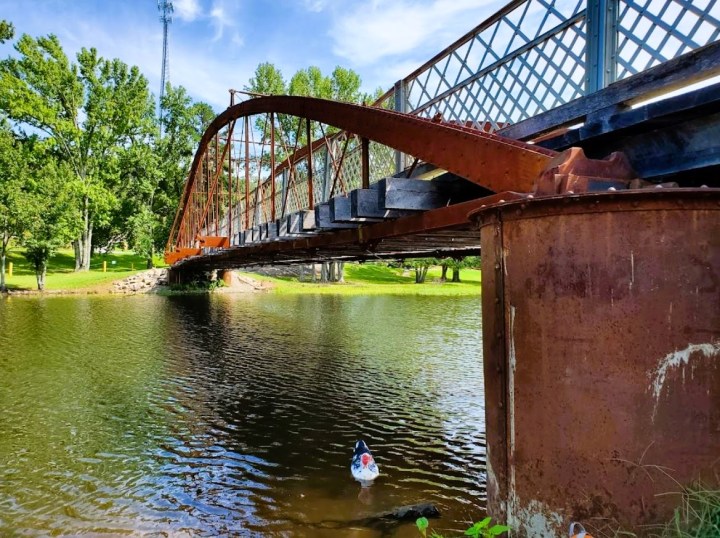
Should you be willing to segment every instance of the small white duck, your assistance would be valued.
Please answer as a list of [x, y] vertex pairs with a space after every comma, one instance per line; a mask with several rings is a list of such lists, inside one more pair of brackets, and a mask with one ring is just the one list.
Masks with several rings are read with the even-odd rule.
[[356, 443], [351, 465], [351, 472], [353, 477], [360, 482], [362, 487], [368, 487], [379, 475], [379, 470], [367, 445], [362, 439]]

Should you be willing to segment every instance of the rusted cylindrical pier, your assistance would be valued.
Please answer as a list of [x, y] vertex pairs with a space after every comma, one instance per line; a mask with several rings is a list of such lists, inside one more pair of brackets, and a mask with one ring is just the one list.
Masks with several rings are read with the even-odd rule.
[[667, 495], [698, 479], [716, 484], [720, 475], [720, 191], [712, 189], [657, 190], [573, 195], [500, 204], [475, 213], [481, 232], [483, 264], [483, 325], [488, 447], [488, 510], [496, 519], [507, 520], [520, 536], [566, 536], [569, 521], [578, 520], [589, 530], [625, 529], [643, 534], [644, 525], [666, 521], [680, 502], [679, 495]]

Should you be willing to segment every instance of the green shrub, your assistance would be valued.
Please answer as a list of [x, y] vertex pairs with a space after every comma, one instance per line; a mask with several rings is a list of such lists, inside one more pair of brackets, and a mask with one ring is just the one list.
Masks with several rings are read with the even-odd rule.
[[[491, 517], [487, 517], [481, 521], [475, 523], [464, 532], [464, 536], [468, 536], [474, 538], [493, 538], [502, 534], [510, 530], [508, 526], [496, 524], [490, 527]], [[416, 525], [423, 538], [427, 538], [427, 534], [429, 526], [429, 520], [423, 517], [416, 520]], [[444, 537], [435, 531], [431, 531], [430, 538], [442, 538]]]

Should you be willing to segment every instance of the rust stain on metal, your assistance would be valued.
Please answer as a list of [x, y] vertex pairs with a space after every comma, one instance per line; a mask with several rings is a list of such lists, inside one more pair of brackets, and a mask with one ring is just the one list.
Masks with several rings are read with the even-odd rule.
[[525, 536], [559, 536], [566, 533], [570, 521], [582, 520], [589, 532], [621, 528], [643, 534], [643, 526], [668, 520], [680, 499], [668, 494], [698, 479], [716, 479], [720, 466], [720, 197], [720, 191], [709, 189], [679, 189], [666, 191], [635, 191], [558, 197], [510, 202], [474, 213], [480, 225], [483, 254], [483, 326], [489, 463], [494, 473], [487, 481], [490, 513], [504, 515]]
[[621, 152], [615, 152], [604, 159], [588, 159], [581, 147], [574, 147], [566, 150], [554, 157], [538, 177], [534, 187], [534, 195], [546, 195], [570, 193], [581, 193], [593, 191], [613, 189], [618, 190], [630, 188], [632, 180], [636, 183], [632, 188], [637, 188], [650, 184], [636, 179], [636, 175], [626, 156]]

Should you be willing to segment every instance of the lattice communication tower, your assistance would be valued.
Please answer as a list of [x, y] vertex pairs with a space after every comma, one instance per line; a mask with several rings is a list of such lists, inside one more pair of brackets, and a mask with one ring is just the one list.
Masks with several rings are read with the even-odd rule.
[[169, 78], [168, 45], [168, 28], [172, 20], [172, 15], [174, 10], [172, 0], [157, 0], [157, 5], [160, 12], [160, 20], [163, 24], [163, 40], [162, 61], [161, 86], [158, 105], [160, 124], [160, 132], [162, 135], [162, 110], [161, 103], [164, 95], [166, 83]]

